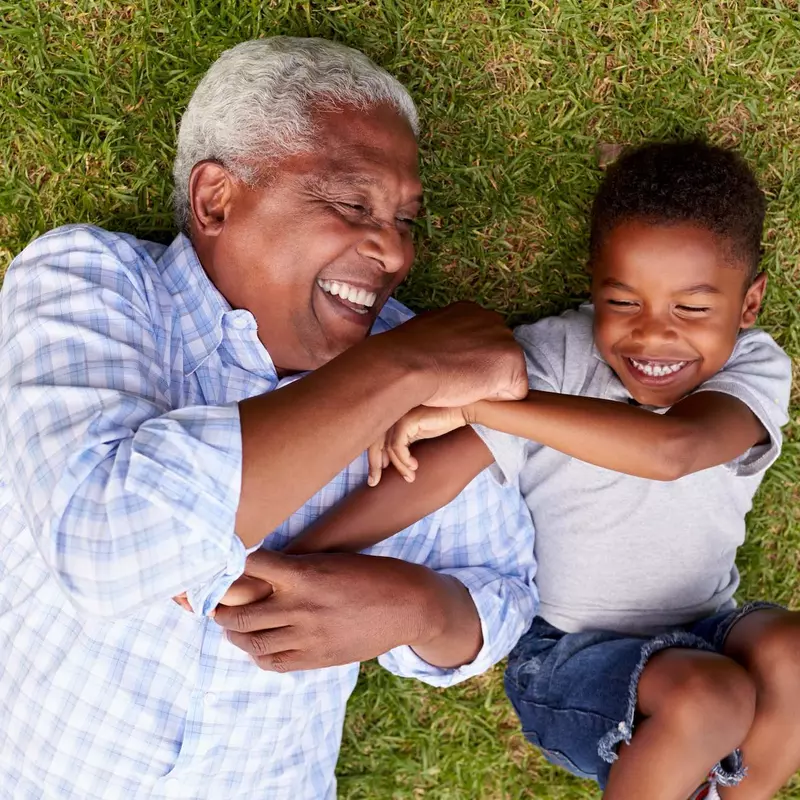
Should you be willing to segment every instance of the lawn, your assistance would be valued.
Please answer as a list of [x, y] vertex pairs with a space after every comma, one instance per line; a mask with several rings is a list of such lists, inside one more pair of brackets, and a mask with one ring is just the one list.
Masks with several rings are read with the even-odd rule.
[[[138, 2], [30, 1], [0, 4], [0, 269], [33, 237], [59, 224], [82, 221], [165, 240], [171, 236], [170, 177], [176, 123], [197, 80], [222, 50], [244, 39], [277, 33], [327, 36], [360, 48], [398, 76], [410, 89], [422, 112], [421, 146], [427, 209], [418, 231], [418, 263], [400, 297], [417, 310], [468, 297], [500, 309], [514, 322], [550, 314], [575, 304], [586, 293], [586, 214], [601, 173], [597, 152], [605, 145], [698, 134], [741, 149], [757, 169], [770, 200], [764, 262], [771, 281], [762, 323], [800, 364], [800, 16], [797, 2], [607, 1], [399, 0], [321, 3], [142, 0]], [[368, 664], [350, 706], [339, 773], [341, 798], [453, 800], [598, 797], [596, 789], [545, 765], [520, 739], [502, 694], [501, 669], [447, 693], [397, 680]], [[741, 552], [742, 597], [763, 597], [800, 607], [800, 392], [797, 381], [784, 455], [767, 478], [749, 520], [749, 540]], [[781, 796], [800, 798], [800, 782]]]

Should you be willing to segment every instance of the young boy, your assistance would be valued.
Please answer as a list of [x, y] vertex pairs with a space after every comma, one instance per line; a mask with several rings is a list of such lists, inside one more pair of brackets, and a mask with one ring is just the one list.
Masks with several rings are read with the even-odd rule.
[[[753, 329], [767, 280], [758, 270], [765, 201], [751, 172], [736, 154], [696, 142], [647, 145], [623, 156], [610, 170], [593, 204], [591, 234], [592, 305], [516, 330], [526, 356], [531, 391], [526, 401], [483, 403], [463, 409], [418, 409], [397, 425], [386, 441], [370, 452], [373, 485], [391, 457], [400, 472], [388, 471], [377, 488], [358, 490], [293, 544], [292, 552], [362, 548], [405, 527], [446, 502], [493, 460], [498, 478], [519, 484], [537, 527], [539, 615], [510, 657], [505, 685], [527, 738], [556, 763], [599, 782], [607, 798], [685, 800], [710, 772], [712, 794], [744, 799], [772, 797], [800, 765], [800, 615], [762, 603], [735, 608], [733, 597], [739, 582], [734, 556], [745, 535], [745, 516], [765, 471], [779, 454], [791, 380], [789, 359], [766, 333]], [[410, 442], [454, 430], [444, 437], [407, 449]]]

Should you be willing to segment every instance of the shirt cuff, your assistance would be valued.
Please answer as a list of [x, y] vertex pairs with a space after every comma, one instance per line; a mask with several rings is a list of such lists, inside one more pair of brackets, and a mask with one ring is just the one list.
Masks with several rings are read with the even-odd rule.
[[[447, 574], [456, 578], [466, 586], [476, 607], [481, 624], [482, 646], [475, 658], [469, 663], [456, 668], [443, 668], [431, 665], [414, 652], [410, 645], [396, 648], [379, 657], [378, 662], [389, 671], [401, 677], [414, 678], [437, 687], [448, 687], [485, 672], [507, 655], [532, 622], [537, 602], [535, 588], [511, 577], [500, 576], [495, 572], [484, 568], [474, 569], [455, 568], [438, 570], [437, 574]], [[505, 584], [517, 583], [521, 592], [516, 592], [518, 604], [508, 596], [510, 587]]]
[[243, 574], [247, 556], [261, 548], [260, 543], [246, 549], [237, 535], [232, 545], [231, 551], [224, 571], [202, 585], [186, 591], [187, 599], [192, 609], [197, 616], [209, 616], [212, 610], [216, 608], [225, 594], [234, 582]]
[[733, 475], [740, 477], [750, 477], [759, 474], [769, 468], [779, 458], [782, 442], [782, 432], [757, 397], [745, 387], [731, 381], [712, 378], [696, 390], [695, 393], [712, 391], [727, 394], [738, 399], [748, 407], [761, 423], [768, 434], [770, 441], [755, 445], [734, 459], [724, 465]]

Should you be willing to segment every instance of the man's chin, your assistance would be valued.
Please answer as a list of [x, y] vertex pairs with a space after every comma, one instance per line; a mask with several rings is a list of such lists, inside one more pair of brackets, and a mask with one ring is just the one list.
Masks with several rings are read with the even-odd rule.
[[319, 343], [317, 347], [308, 351], [312, 361], [315, 364], [314, 369], [322, 366], [331, 361], [353, 347], [364, 342], [370, 333], [368, 329], [361, 332], [355, 333], [348, 335], [342, 335], [340, 331], [335, 337], [331, 332], [325, 334], [323, 342]]

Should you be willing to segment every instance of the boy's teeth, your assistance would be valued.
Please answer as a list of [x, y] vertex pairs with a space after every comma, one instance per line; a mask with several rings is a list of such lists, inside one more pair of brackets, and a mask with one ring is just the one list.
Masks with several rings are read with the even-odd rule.
[[631, 358], [630, 360], [636, 369], [649, 376], [660, 377], [676, 373], [685, 366], [687, 362], [683, 361], [670, 364], [658, 363], [646, 361], [641, 361]]
[[323, 280], [325, 281], [318, 281], [318, 285], [326, 292], [334, 296], [337, 296], [344, 300], [369, 308], [373, 306], [377, 298], [376, 293], [354, 287], [342, 282]]

